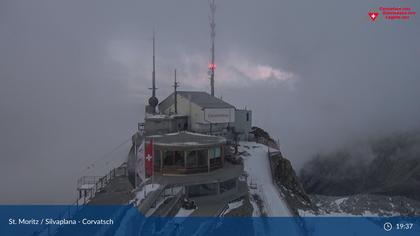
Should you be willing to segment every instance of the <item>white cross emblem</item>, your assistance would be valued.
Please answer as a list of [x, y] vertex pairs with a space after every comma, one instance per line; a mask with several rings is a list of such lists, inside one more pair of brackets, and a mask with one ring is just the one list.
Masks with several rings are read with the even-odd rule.
[[153, 158], [152, 157], [150, 154], [146, 156], [146, 160], [149, 161]]

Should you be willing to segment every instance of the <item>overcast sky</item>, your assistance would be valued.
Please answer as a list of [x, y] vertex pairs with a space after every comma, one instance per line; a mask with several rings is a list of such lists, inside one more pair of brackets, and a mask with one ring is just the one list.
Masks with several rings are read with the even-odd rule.
[[[158, 99], [162, 99], [171, 92], [173, 69], [177, 68], [182, 90], [209, 90], [207, 72], [210, 45], [208, 19], [209, 6], [207, 0], [148, 1], [132, 0], [110, 1], [98, 0], [38, 1], [0, 0], [0, 203], [68, 203], [74, 199], [77, 176], [85, 174], [88, 164], [103, 162], [102, 169], [110, 168], [117, 158], [123, 159], [128, 151], [128, 143], [108, 158], [100, 157], [131, 137], [143, 115], [144, 104], [150, 93], [151, 79], [151, 41], [153, 29], [156, 33]], [[217, 2], [216, 23], [216, 95], [240, 108], [246, 107], [253, 110], [253, 123], [267, 130], [275, 139], [279, 138], [284, 155], [289, 158], [297, 169], [316, 152], [330, 150], [356, 140], [400, 130], [409, 130], [420, 126], [420, 15], [406, 21], [390, 21], [383, 18], [372, 24], [367, 14], [370, 9], [399, 6], [400, 1], [322, 1], [232, 0]], [[420, 11], [419, 1], [407, 1], [402, 5]]]

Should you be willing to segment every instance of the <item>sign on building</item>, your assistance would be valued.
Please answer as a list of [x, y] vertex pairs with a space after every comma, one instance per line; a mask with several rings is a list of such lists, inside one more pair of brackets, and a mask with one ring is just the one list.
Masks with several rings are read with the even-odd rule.
[[210, 123], [230, 123], [235, 121], [235, 112], [233, 108], [208, 108], [204, 109], [204, 120]]

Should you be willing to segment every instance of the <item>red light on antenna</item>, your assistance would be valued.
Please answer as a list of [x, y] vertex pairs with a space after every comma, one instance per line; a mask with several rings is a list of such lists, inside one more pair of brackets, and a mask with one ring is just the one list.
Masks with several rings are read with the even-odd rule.
[[216, 68], [216, 64], [212, 63], [209, 64], [209, 69], [215, 69]]

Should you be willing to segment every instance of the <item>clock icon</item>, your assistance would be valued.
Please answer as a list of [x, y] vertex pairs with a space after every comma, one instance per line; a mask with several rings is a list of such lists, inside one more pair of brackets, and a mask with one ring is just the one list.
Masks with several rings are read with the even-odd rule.
[[383, 227], [386, 232], [387, 230], [387, 232], [391, 231], [393, 227], [391, 223], [387, 222], [386, 222]]

